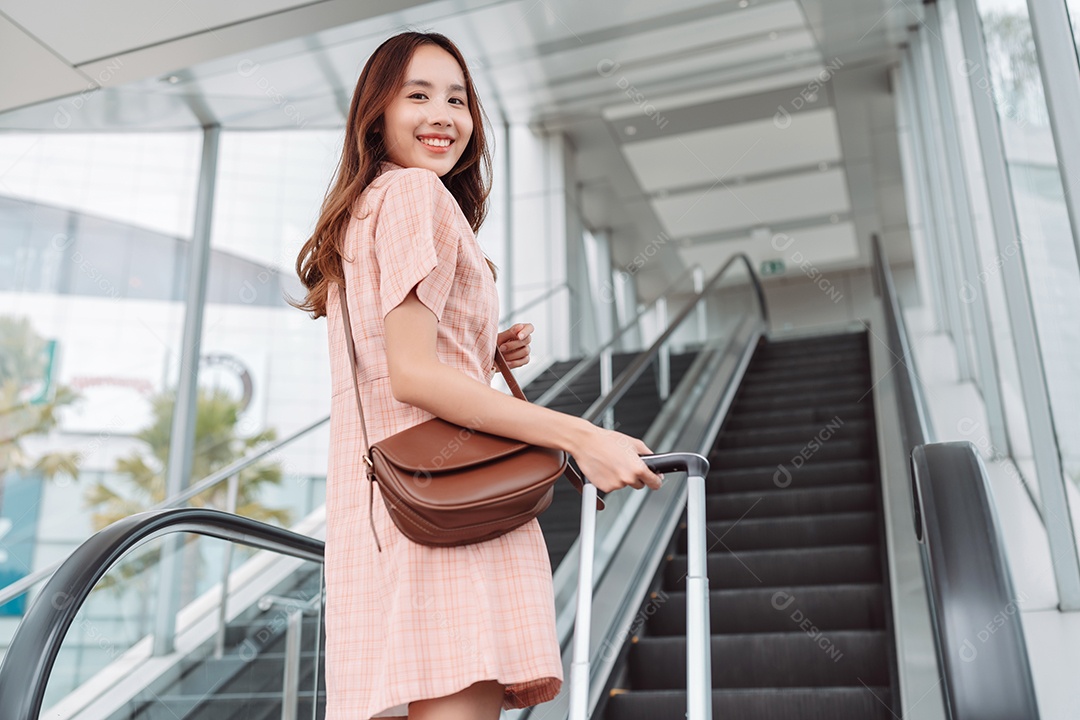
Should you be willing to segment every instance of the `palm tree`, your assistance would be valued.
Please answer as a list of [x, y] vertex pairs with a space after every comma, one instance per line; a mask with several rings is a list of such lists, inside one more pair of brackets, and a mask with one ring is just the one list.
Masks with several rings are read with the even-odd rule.
[[[85, 507], [94, 509], [91, 520], [96, 531], [121, 519], [145, 510], [165, 499], [165, 476], [168, 465], [175, 392], [167, 391], [152, 398], [152, 422], [133, 437], [145, 443], [145, 448], [117, 461], [118, 482], [109, 484], [102, 480], [89, 487], [84, 498]], [[276, 438], [276, 431], [271, 429], [246, 437], [237, 432], [240, 404], [224, 390], [200, 388], [197, 393], [194, 449], [190, 482], [197, 482], [241, 458], [254, 448]], [[258, 520], [287, 526], [292, 518], [288, 509], [266, 507], [258, 499], [263, 486], [281, 484], [282, 473], [279, 463], [261, 461], [241, 471], [238, 479], [237, 514]], [[101, 587], [112, 586], [135, 579], [144, 598], [149, 594], [149, 569], [157, 566], [161, 550], [153, 546], [130, 557], [102, 581]], [[181, 599], [182, 606], [193, 597], [195, 584], [203, 569], [198, 546], [193, 543], [195, 536], [187, 535], [185, 542], [185, 577]], [[228, 484], [222, 483], [189, 501], [192, 506], [226, 509]]]
[[[30, 457], [22, 447], [22, 440], [30, 436], [46, 435], [54, 429], [58, 421], [58, 409], [71, 404], [81, 397], [70, 387], [52, 384], [47, 376], [51, 371], [47, 342], [33, 330], [28, 319], [3, 316], [0, 320], [0, 500], [2, 496], [4, 478], [12, 471], [35, 471], [48, 481], [61, 474], [75, 479], [78, 473], [79, 452], [50, 452], [35, 458]], [[28, 397], [34, 385], [44, 383], [45, 391], [36, 397]]]

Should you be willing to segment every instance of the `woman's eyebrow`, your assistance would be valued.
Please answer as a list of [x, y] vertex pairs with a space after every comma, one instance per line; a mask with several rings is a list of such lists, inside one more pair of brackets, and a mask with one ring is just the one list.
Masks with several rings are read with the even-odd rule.
[[[419, 86], [429, 90], [434, 88], [432, 83], [428, 81], [420, 79], [414, 79], [410, 80], [407, 80], [402, 87], [407, 87], [411, 85]], [[466, 92], [466, 88], [462, 85], [455, 83], [449, 86], [450, 91], [462, 92]]]

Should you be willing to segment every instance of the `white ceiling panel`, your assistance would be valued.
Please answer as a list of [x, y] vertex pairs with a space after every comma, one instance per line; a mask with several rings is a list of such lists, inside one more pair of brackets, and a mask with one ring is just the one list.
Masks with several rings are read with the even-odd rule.
[[[569, 48], [598, 44], [610, 38], [631, 37], [650, 30], [653, 25], [670, 25], [670, 18], [681, 16], [695, 17], [698, 22], [702, 16], [716, 14], [725, 17], [728, 28], [720, 31], [717, 40], [797, 25], [805, 26], [805, 19], [797, 3], [792, 0], [754, 0], [752, 5], [742, 8], [739, 0], [678, 0], [666, 3], [621, 0], [617, 2], [584, 2], [580, 0], [516, 0], [495, 5], [486, 4], [481, 8], [446, 19], [437, 30], [441, 32], [461, 31], [461, 37], [472, 36], [485, 48], [485, 56], [497, 60], [531, 55], [535, 46], [547, 55], [560, 43]], [[460, 26], [454, 25], [459, 19], [467, 24]]]
[[717, 180], [711, 189], [691, 191], [653, 200], [652, 204], [666, 232], [674, 239], [701, 236], [754, 226], [767, 226], [771, 223], [787, 222], [798, 219], [845, 212], [850, 208], [843, 172], [837, 168], [822, 172], [813, 172], [736, 186]]
[[[793, 2], [781, 2], [739, 10], [718, 3], [716, 15], [658, 27], [649, 25], [608, 40], [587, 43], [578, 43], [541, 52], [536, 49], [520, 45], [509, 52], [483, 58], [485, 65], [507, 71], [516, 64], [533, 63], [542, 66], [545, 78], [573, 77], [596, 71], [597, 63], [606, 59], [622, 64], [651, 63], [658, 55], [683, 54], [698, 48], [718, 50], [725, 46], [756, 36], [769, 37], [767, 33], [776, 32], [773, 42], [780, 41], [783, 35], [795, 32], [807, 33], [801, 14]], [[451, 35], [476, 31], [467, 29], [469, 20], [463, 17], [455, 17], [441, 24], [441, 30]], [[788, 49], [778, 44], [780, 50]]]
[[37, 0], [4, 0], [3, 12], [57, 52], [69, 62], [76, 65], [180, 37], [198, 33], [310, 3], [303, 0], [183, 0], [175, 2], [148, 2], [144, 0], [97, 0], [91, 3], [80, 0], [53, 0], [44, 3]]
[[679, 256], [687, 266], [696, 263], [701, 264], [707, 276], [714, 272], [735, 252], [745, 252], [752, 260], [755, 268], [760, 268], [762, 261], [779, 259], [784, 261], [786, 275], [804, 273], [813, 268], [820, 270], [831, 265], [840, 265], [858, 260], [859, 254], [857, 239], [854, 225], [848, 221], [839, 223], [813, 227], [786, 232], [787, 236], [774, 240], [772, 234], [759, 239], [748, 237], [716, 243], [696, 243], [687, 247], [678, 247]]
[[547, 78], [546, 83], [537, 85], [536, 81], [513, 84], [506, 82], [516, 77], [511, 73], [505, 76], [499, 75], [501, 90], [508, 96], [521, 95], [530, 96], [540, 87], [550, 87], [557, 98], [599, 93], [611, 95], [620, 100], [627, 98], [627, 90], [639, 89], [651, 85], [660, 85], [673, 80], [720, 68], [736, 67], [769, 59], [811, 55], [819, 60], [813, 37], [805, 30], [786, 32], [775, 40], [763, 39], [719, 48], [709, 45], [688, 48], [684, 45], [677, 51], [671, 48], [654, 48], [651, 56], [633, 63], [625, 62], [606, 75], [597, 71], [597, 65], [605, 56], [601, 55], [577, 68], [577, 73], [563, 77], [552, 76], [542, 62], [532, 61], [520, 75], [526, 77]]
[[[66, 64], [47, 49], [28, 36], [4, 17], [0, 15], [0, 68], [4, 69], [0, 74], [0, 111], [35, 102], [43, 97], [55, 97], [83, 91], [91, 84], [84, 75]], [[64, 113], [71, 111], [61, 109], [64, 104], [58, 102], [45, 115], [50, 116], [48, 122], [60, 123], [56, 129], [64, 129], [65, 118]], [[32, 68], [33, 72], [17, 71], [13, 68]]]
[[623, 150], [642, 187], [646, 192], [711, 183], [717, 178], [728, 180], [732, 175], [755, 175], [795, 167], [799, 168], [823, 162], [837, 162], [841, 156], [835, 114], [831, 107], [792, 115], [790, 125], [780, 128], [771, 118], [750, 122], [704, 129], [699, 131], [623, 145]]

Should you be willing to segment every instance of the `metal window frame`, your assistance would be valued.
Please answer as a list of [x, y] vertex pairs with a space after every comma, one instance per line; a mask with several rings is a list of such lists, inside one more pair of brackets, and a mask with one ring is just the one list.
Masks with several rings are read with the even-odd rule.
[[931, 310], [938, 326], [943, 327], [946, 323], [944, 312], [944, 290], [937, 255], [932, 245], [932, 221], [926, 182], [922, 181], [926, 176], [924, 165], [923, 145], [918, 124], [915, 117], [918, 111], [915, 103], [911, 77], [912, 69], [911, 64], [903, 63], [897, 69], [902, 112], [907, 131], [909, 157], [915, 178], [913, 185], [915, 192], [918, 224], [920, 229], [921, 245], [927, 264], [926, 272], [927, 280], [926, 286], [930, 291]]
[[967, 79], [971, 86], [974, 116], [990, 205], [996, 247], [1003, 257], [1015, 245], [1014, 261], [1001, 263], [1006, 303], [1018, 361], [1021, 394], [1028, 416], [1028, 424], [1042, 505], [1042, 517], [1046, 528], [1061, 611], [1080, 611], [1080, 564], [1065, 488], [1065, 479], [1054, 427], [1041, 351], [1028, 284], [1024, 250], [1013, 200], [998, 114], [990, 95], [979, 86], [980, 78], [986, 77], [989, 67], [981, 20], [975, 0], [940, 0], [955, 3], [965, 56], [975, 64]]
[[[198, 373], [211, 247], [211, 233], [221, 130], [220, 126], [213, 125], [203, 128], [203, 142], [187, 283], [184, 324], [180, 353], [180, 366], [170, 439], [170, 449], [166, 480], [165, 498], [175, 496], [189, 485], [194, 452]], [[179, 555], [179, 538], [173, 535], [163, 539], [158, 600], [154, 629], [153, 654], [157, 656], [170, 654], [174, 649], [176, 615], [179, 609], [179, 589], [182, 561]]]
[[947, 323], [946, 327], [954, 341], [960, 380], [971, 378], [969, 351], [966, 342], [963, 313], [959, 305], [959, 288], [950, 288], [950, 281], [956, 283], [960, 276], [954, 254], [949, 220], [957, 214], [953, 206], [949, 178], [941, 166], [941, 160], [944, 156], [944, 142], [939, 133], [940, 113], [934, 95], [929, 89], [935, 82], [929, 68], [925, 36], [919, 33], [907, 53], [917, 81], [913, 84], [916, 114], [919, 120], [924, 151], [925, 167], [928, 172], [926, 179], [929, 187], [935, 222], [934, 250], [938, 255]]
[[1027, 0], [1028, 11], [1041, 74], [1052, 134], [1057, 152], [1058, 166], [1080, 272], [1080, 138], [1075, 131], [1075, 118], [1080, 117], [1080, 57], [1071, 30], [1070, 20], [1065, 0]]
[[995, 456], [1006, 456], [1012, 451], [1006, 429], [1004, 405], [999, 380], [997, 355], [991, 335], [990, 312], [985, 288], [980, 293], [978, 276], [979, 270], [978, 251], [972, 219], [974, 212], [960, 149], [960, 141], [954, 113], [950, 111], [955, 101], [949, 80], [942, 41], [941, 25], [937, 4], [927, 4], [924, 8], [933, 77], [946, 79], [934, 83], [937, 91], [941, 125], [944, 135], [945, 156], [944, 161], [949, 174], [954, 206], [959, 210], [956, 215], [958, 234], [956, 245], [960, 255], [960, 266], [965, 282], [976, 290], [974, 298], [969, 303], [972, 328], [977, 354], [973, 361], [978, 364], [977, 383], [986, 407], [988, 428]]

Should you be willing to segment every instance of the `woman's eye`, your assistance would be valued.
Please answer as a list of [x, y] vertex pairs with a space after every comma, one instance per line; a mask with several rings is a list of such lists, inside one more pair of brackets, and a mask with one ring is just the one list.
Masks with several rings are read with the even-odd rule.
[[466, 104], [462, 99], [458, 98], [452, 98], [452, 101], [456, 102], [464, 106]]
[[417, 92], [409, 96], [409, 99], [415, 98], [419, 96], [420, 97], [426, 97], [424, 93]]

